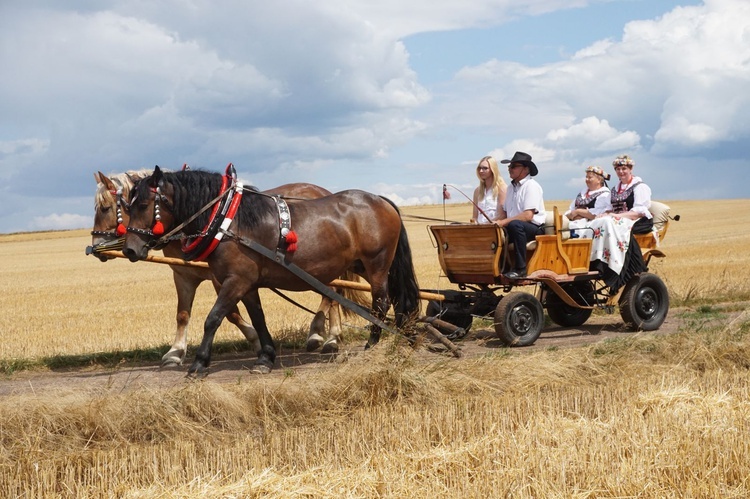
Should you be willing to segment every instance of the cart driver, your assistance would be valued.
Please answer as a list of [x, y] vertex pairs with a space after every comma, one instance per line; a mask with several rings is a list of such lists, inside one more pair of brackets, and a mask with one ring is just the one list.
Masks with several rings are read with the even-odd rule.
[[543, 190], [540, 184], [532, 178], [538, 174], [538, 169], [529, 154], [517, 150], [511, 159], [502, 160], [501, 163], [508, 164], [508, 170], [511, 183], [508, 187], [505, 201], [500, 218], [495, 222], [499, 227], [506, 227], [508, 242], [514, 244], [514, 265], [511, 271], [503, 275], [509, 279], [519, 279], [527, 276], [526, 259], [526, 244], [544, 233], [544, 225], [546, 217], [543, 198]]

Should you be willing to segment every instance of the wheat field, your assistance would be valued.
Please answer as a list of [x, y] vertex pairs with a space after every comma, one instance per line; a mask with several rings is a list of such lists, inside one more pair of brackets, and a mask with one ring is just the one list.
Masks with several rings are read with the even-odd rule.
[[[0, 496], [5, 497], [655, 497], [745, 497], [750, 495], [750, 375], [750, 318], [742, 310], [750, 296], [750, 235], [740, 215], [750, 213], [750, 199], [706, 202], [667, 202], [682, 220], [672, 223], [661, 248], [668, 256], [650, 265], [668, 286], [672, 303], [694, 320], [676, 334], [665, 336], [637, 335], [581, 348], [527, 352], [515, 349], [488, 356], [460, 360], [423, 356], [389, 338], [370, 352], [299, 375], [292, 371], [235, 383], [187, 382], [171, 389], [57, 391], [5, 396], [0, 411]], [[0, 235], [0, 361], [7, 365], [31, 359], [153, 348], [165, 351], [174, 335], [175, 294], [168, 266], [115, 260], [103, 263], [83, 253], [90, 239], [86, 230], [60, 232]], [[450, 286], [442, 277], [425, 221], [405, 218], [421, 288], [441, 289]], [[278, 341], [302, 342], [311, 316], [271, 294], [262, 294], [270, 329]], [[405, 215], [468, 221], [471, 208], [463, 205], [404, 207]], [[214, 295], [209, 284], [202, 284], [194, 308], [189, 342], [195, 346]], [[217, 339], [240, 340], [234, 327], [222, 324]], [[307, 306], [316, 308], [317, 296], [307, 293], [294, 296]], [[18, 375], [7, 369], [4, 383]]]

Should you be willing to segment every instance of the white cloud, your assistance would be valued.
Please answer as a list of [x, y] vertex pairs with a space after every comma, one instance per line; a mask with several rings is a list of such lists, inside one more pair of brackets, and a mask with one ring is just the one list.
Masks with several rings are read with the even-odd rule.
[[594, 116], [589, 116], [569, 127], [553, 130], [547, 133], [546, 139], [551, 146], [565, 149], [592, 150], [607, 152], [639, 148], [640, 137], [636, 131], [627, 131], [621, 132], [612, 127], [607, 120], [601, 120]]
[[34, 217], [30, 225], [31, 230], [56, 230], [77, 229], [91, 227], [93, 223], [93, 218], [75, 214], [64, 213], [60, 214], [52, 214], [44, 216]]
[[[710, 157], [719, 146], [735, 168], [747, 161], [750, 105], [750, 3], [743, 0], [706, 0], [702, 5], [677, 8], [659, 18], [632, 22], [555, 63], [535, 64], [495, 59], [464, 67], [451, 79], [426, 88], [410, 65], [410, 55], [399, 38], [416, 33], [492, 27], [533, 14], [608, 2], [604, 0], [562, 0], [396, 1], [266, 2], [230, 0], [218, 4], [204, 0], [152, 2], [120, 0], [53, 2], [3, 4], [0, 19], [0, 61], [5, 78], [0, 79], [0, 178], [7, 183], [1, 201], [0, 229], [31, 223], [60, 223], [46, 213], [75, 213], [77, 209], [61, 202], [71, 197], [90, 197], [92, 172], [154, 166], [178, 168], [183, 162], [220, 170], [230, 161], [265, 187], [302, 179], [326, 186], [368, 188], [385, 177], [399, 185], [378, 187], [407, 203], [440, 197], [442, 181], [474, 184], [473, 168], [460, 163], [490, 150], [501, 160], [519, 149], [531, 153], [552, 189], [580, 176], [581, 164], [609, 164], [612, 154], [636, 151], [645, 164], [658, 164], [666, 186], [687, 178], [685, 158]], [[31, 191], [46, 204], [24, 202]], [[428, 178], [436, 181], [432, 187], [413, 190]]]
[[[452, 83], [449, 96], [442, 102], [442, 113], [460, 122], [495, 129], [499, 133], [530, 137], [571, 140], [575, 137], [589, 142], [592, 148], [603, 151], [637, 146], [644, 135], [654, 138], [656, 147], [666, 153], [670, 147], [679, 147], [689, 144], [711, 147], [722, 141], [750, 135], [750, 122], [745, 118], [750, 112], [750, 94], [746, 91], [750, 82], [750, 3], [739, 0], [706, 0], [705, 5], [677, 8], [658, 19], [631, 22], [626, 25], [621, 40], [603, 40], [581, 50], [571, 59], [539, 66], [494, 60], [460, 70]], [[613, 136], [612, 130], [623, 130]]]

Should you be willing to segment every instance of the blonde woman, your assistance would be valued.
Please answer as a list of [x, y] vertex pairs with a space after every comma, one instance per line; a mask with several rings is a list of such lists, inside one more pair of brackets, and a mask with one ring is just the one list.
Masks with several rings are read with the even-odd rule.
[[507, 185], [499, 174], [497, 161], [492, 156], [485, 156], [479, 162], [476, 168], [476, 175], [480, 182], [473, 195], [473, 213], [470, 222], [474, 224], [485, 224], [492, 223], [502, 216], [503, 212], [502, 208], [504, 203], [507, 189]]

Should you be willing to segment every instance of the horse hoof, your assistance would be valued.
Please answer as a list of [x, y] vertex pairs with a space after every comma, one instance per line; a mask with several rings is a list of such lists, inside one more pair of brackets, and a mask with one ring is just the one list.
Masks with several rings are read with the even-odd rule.
[[178, 367], [182, 365], [183, 361], [181, 358], [174, 356], [170, 356], [172, 357], [167, 357], [162, 359], [161, 368], [163, 368]]
[[338, 344], [336, 340], [329, 340], [324, 344], [320, 353], [325, 354], [338, 353], [339, 349], [339, 348]]
[[271, 371], [271, 367], [270, 367], [265, 364], [261, 363], [256, 363], [250, 370], [251, 373], [258, 374], [269, 374]]
[[307, 352], [311, 352], [315, 351], [323, 345], [324, 339], [320, 335], [314, 334], [307, 339], [306, 348]]
[[188, 379], [195, 380], [201, 380], [206, 378], [208, 374], [208, 370], [205, 370], [201, 371], [190, 371], [186, 374], [186, 378]]

